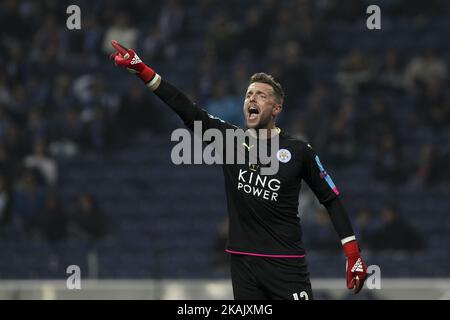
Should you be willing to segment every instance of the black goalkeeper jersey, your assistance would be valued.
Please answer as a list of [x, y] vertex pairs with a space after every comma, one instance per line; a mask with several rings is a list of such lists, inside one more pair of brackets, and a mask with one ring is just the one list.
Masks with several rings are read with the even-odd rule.
[[[302, 231], [298, 214], [299, 196], [302, 179], [306, 182], [322, 204], [328, 203], [340, 194], [322, 165], [319, 158], [310, 145], [286, 134], [281, 130], [279, 134], [279, 171], [273, 175], [260, 175], [261, 166], [257, 164], [249, 164], [247, 159], [246, 164], [224, 164], [223, 168], [229, 218], [229, 238], [227, 246], [227, 252], [238, 254], [257, 255], [271, 257], [288, 257], [303, 256], [305, 252], [302, 241]], [[238, 129], [237, 127], [211, 115], [194, 104], [175, 88], [163, 80], [160, 86], [155, 92], [158, 96], [180, 115], [188, 128], [192, 129], [195, 121], [201, 121], [203, 131], [212, 128], [218, 129], [225, 135], [225, 129]]]
[[306, 181], [321, 203], [332, 200], [338, 192], [325, 172], [320, 168], [319, 159], [308, 145], [301, 141], [284, 134], [282, 130], [279, 134], [279, 150], [287, 156], [279, 162], [279, 171], [273, 175], [260, 175], [260, 165], [247, 164], [239, 165], [223, 165], [230, 224], [228, 250], [233, 253], [241, 253], [267, 255], [303, 255], [302, 232], [298, 215], [299, 197], [302, 180]]

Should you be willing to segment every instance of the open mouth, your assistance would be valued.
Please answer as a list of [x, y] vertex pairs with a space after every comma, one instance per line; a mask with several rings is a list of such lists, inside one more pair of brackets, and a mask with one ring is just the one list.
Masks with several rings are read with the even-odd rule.
[[254, 120], [258, 117], [259, 111], [256, 107], [250, 106], [248, 110], [248, 116], [249, 120]]

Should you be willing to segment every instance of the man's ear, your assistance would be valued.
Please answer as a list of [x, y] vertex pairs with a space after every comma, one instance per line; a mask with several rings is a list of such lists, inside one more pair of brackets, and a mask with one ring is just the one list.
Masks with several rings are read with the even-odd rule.
[[281, 113], [282, 109], [282, 105], [280, 104], [275, 104], [273, 109], [272, 111], [272, 115], [275, 117], [279, 115]]

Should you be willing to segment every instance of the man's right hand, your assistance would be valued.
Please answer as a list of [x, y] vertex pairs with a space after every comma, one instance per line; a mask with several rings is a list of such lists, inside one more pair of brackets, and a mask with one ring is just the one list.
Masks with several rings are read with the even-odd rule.
[[155, 71], [144, 63], [142, 61], [135, 52], [134, 50], [126, 48], [113, 39], [111, 43], [116, 51], [112, 55], [111, 53], [111, 58], [115, 60], [115, 64], [119, 66], [124, 67], [131, 73], [136, 75], [149, 87], [153, 89], [157, 83], [160, 79], [160, 75], [157, 75]]

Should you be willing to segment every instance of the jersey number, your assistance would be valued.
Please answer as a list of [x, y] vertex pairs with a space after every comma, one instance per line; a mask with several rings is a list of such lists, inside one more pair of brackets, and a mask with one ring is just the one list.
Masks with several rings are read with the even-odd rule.
[[302, 291], [301, 290], [300, 294], [296, 293], [293, 293], [294, 300], [300, 300], [299, 297], [303, 300], [309, 300], [309, 297], [307, 293], [308, 292]]

